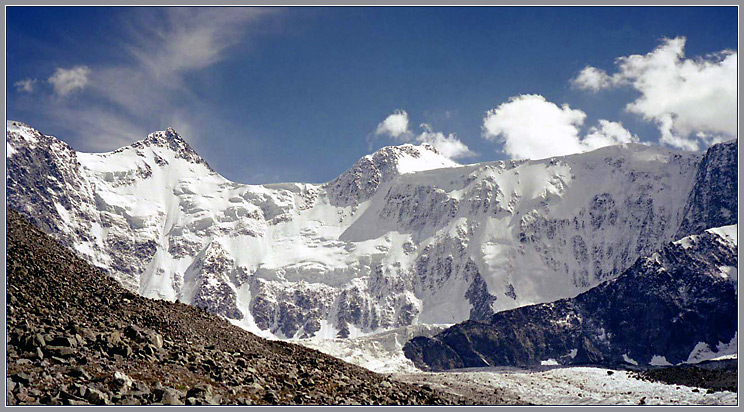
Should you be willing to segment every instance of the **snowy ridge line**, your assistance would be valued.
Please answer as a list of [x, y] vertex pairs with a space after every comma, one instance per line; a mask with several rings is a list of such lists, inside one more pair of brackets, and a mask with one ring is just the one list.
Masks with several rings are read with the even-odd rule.
[[[674, 239], [683, 219], [693, 215], [707, 216], [715, 200], [698, 193], [704, 204], [691, 209], [689, 204], [703, 155], [635, 144], [604, 148], [583, 154], [532, 161], [504, 161], [461, 166], [440, 155], [430, 145], [386, 147], [363, 158], [336, 179], [321, 185], [298, 183], [251, 185], [233, 183], [218, 174], [172, 129], [150, 134], [146, 139], [109, 153], [80, 154], [64, 143], [18, 122], [7, 122], [8, 203], [38, 226], [120, 281], [126, 287], [145, 296], [201, 305], [262, 336], [285, 339], [354, 338], [414, 325], [452, 324], [469, 319], [487, 319], [495, 312], [577, 295], [627, 269], [637, 258]], [[733, 166], [708, 155], [708, 163], [726, 172]], [[729, 146], [719, 144], [721, 156], [728, 153]]]

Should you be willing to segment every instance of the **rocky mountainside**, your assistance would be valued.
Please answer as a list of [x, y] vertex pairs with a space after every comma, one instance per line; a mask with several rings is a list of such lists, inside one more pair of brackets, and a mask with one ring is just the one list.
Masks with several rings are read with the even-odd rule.
[[[736, 190], [736, 141], [714, 146], [705, 155], [634, 144], [610, 147], [583, 154], [532, 161], [508, 161], [459, 166], [426, 145], [388, 147], [365, 157], [336, 179], [321, 185], [297, 183], [254, 185], [232, 183], [213, 171], [173, 129], [151, 134], [146, 139], [110, 153], [79, 153], [54, 137], [43, 135], [29, 126], [13, 121], [7, 123], [7, 204], [136, 294], [200, 306], [262, 336], [284, 338], [346, 338], [413, 325], [453, 324], [469, 319], [488, 320], [495, 312], [574, 296], [622, 273], [640, 257], [649, 254], [682, 233], [736, 222]], [[709, 181], [723, 185], [720, 190], [706, 190]]]
[[737, 160], [738, 148], [736, 144], [718, 144], [708, 149], [698, 168], [693, 188], [685, 205], [683, 217], [681, 224], [675, 239], [680, 239], [691, 234], [699, 233], [708, 228], [723, 226], [738, 222], [738, 192], [737, 188], [738, 174], [731, 171], [737, 169]]
[[468, 321], [454, 326], [430, 338], [417, 336], [406, 344], [404, 352], [418, 367], [431, 370], [492, 366], [528, 366], [544, 364], [669, 365], [736, 353], [737, 327], [737, 225], [707, 230], [668, 244], [656, 252], [640, 259], [621, 275], [575, 297], [496, 313], [488, 322]]
[[117, 282], [80, 259], [34, 227], [13, 210], [7, 209], [7, 403], [64, 405], [109, 404], [137, 405], [142, 404], [190, 405], [259, 404], [468, 404], [468, 400], [420, 386], [401, 383], [302, 346], [259, 338], [219, 317], [192, 306], [141, 297], [121, 287]]

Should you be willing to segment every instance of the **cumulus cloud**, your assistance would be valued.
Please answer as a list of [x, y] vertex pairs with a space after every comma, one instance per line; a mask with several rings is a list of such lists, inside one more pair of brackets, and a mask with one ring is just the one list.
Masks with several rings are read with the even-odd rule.
[[601, 119], [598, 127], [591, 127], [581, 143], [589, 150], [592, 150], [611, 145], [629, 143], [636, 143], [640, 140], [634, 135], [622, 126], [621, 122], [614, 122]]
[[658, 48], [647, 54], [621, 57], [616, 60], [617, 72], [611, 75], [592, 67], [587, 67], [572, 81], [575, 86], [592, 91], [625, 85], [640, 91], [640, 96], [625, 107], [627, 111], [641, 116], [646, 120], [656, 123], [661, 135], [660, 142], [687, 150], [699, 150], [702, 144], [706, 146], [713, 142], [737, 137], [737, 51], [726, 50], [695, 59], [685, 58], [684, 49], [686, 40], [683, 36], [672, 39], [665, 39]]
[[389, 115], [383, 122], [379, 123], [375, 132], [376, 135], [387, 135], [395, 139], [399, 139], [405, 141], [409, 137], [410, 133], [408, 130], [409, 121], [407, 112], [403, 110], [396, 110], [393, 114]]
[[586, 115], [583, 111], [571, 108], [566, 104], [560, 106], [548, 101], [542, 95], [520, 95], [513, 98], [486, 113], [483, 124], [483, 136], [488, 140], [501, 141], [505, 153], [516, 159], [538, 159], [584, 152], [606, 146], [637, 141], [637, 139], [619, 123], [600, 119], [598, 127], [592, 127], [583, 139], [580, 134]]
[[416, 141], [420, 143], [430, 144], [442, 155], [451, 159], [456, 159], [474, 156], [475, 154], [461, 141], [453, 134], [445, 135], [441, 132], [434, 132], [430, 125], [424, 123], [419, 126], [423, 129], [423, 132], [416, 137]]
[[434, 132], [429, 124], [423, 123], [419, 126], [423, 131], [417, 135], [409, 130], [409, 121], [407, 112], [404, 110], [397, 110], [387, 117], [383, 122], [379, 123], [375, 132], [375, 136], [381, 136], [386, 135], [400, 142], [409, 143], [429, 144], [435, 148], [440, 154], [451, 159], [457, 159], [476, 155], [462, 141], [453, 134], [446, 135], [441, 132]]
[[513, 158], [528, 158], [533, 159], [570, 154], [582, 151], [579, 141], [579, 129], [583, 123], [586, 116], [584, 112], [572, 109], [566, 104], [560, 107], [539, 95], [521, 95], [512, 98], [486, 114], [483, 125], [484, 137], [490, 140], [501, 140], [504, 144], [504, 151]]
[[91, 71], [87, 66], [76, 66], [69, 69], [57, 68], [52, 76], [48, 78], [48, 82], [53, 85], [55, 94], [59, 96], [65, 96], [76, 90], [85, 88], [88, 83], [88, 77]]
[[35, 85], [37, 81], [37, 79], [33, 79], [27, 78], [28, 79], [21, 80], [14, 83], [14, 86], [18, 92], [33, 93], [35, 88]]
[[574, 86], [580, 89], [593, 91], [596, 92], [614, 85], [614, 78], [609, 76], [605, 71], [589, 66], [587, 66], [571, 81]]

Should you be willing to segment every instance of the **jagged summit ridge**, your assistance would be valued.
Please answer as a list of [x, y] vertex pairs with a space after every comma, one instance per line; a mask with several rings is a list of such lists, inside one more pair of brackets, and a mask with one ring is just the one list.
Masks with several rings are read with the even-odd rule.
[[[204, 306], [259, 334], [282, 338], [355, 336], [413, 324], [450, 324], [473, 318], [485, 319], [497, 311], [574, 296], [624, 271], [638, 258], [674, 239], [701, 167], [717, 167], [725, 175], [736, 174], [736, 163], [700, 165], [702, 155], [643, 145], [607, 148], [584, 154], [533, 161], [499, 162], [459, 166], [425, 146], [406, 145], [386, 148], [362, 158], [340, 177], [322, 185], [291, 183], [272, 185], [245, 185], [231, 182], [170, 145], [181, 141], [167, 131], [141, 147], [130, 146], [107, 154], [78, 153], [51, 136], [18, 127], [8, 130], [8, 204], [94, 264], [103, 268], [128, 288], [143, 295]], [[728, 203], [717, 200], [699, 206], [704, 209]], [[712, 193], [713, 197], [736, 197], [736, 193]], [[717, 216], [714, 211], [704, 211], [699, 216]]]
[[405, 144], [398, 146], [390, 146], [384, 147], [372, 154], [364, 156], [355, 163], [352, 167], [337, 178], [327, 184], [330, 198], [333, 204], [341, 206], [357, 205], [371, 197], [381, 185], [401, 174], [447, 167], [455, 167], [459, 164], [443, 156], [432, 146], [428, 144], [419, 145]]
[[[142, 149], [148, 147], [155, 147], [166, 148], [176, 153], [176, 156], [188, 161], [206, 166], [209, 171], [214, 171], [203, 158], [172, 128], [168, 127], [165, 131], [158, 131], [151, 133], [144, 139], [131, 145], [134, 149]], [[124, 148], [117, 150], [124, 150]]]

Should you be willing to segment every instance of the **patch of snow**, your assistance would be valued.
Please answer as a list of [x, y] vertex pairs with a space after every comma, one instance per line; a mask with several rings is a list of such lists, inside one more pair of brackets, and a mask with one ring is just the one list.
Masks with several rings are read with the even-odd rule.
[[461, 166], [459, 164], [431, 150], [430, 146], [424, 145], [417, 146], [413, 145], [402, 145], [405, 146], [410, 146], [418, 151], [420, 157], [415, 157], [408, 155], [403, 155], [397, 159], [397, 168], [400, 174], [404, 174], [435, 169]]
[[[416, 336], [430, 336], [452, 325], [422, 325], [402, 327], [383, 332], [347, 339], [341, 339], [335, 338], [335, 331], [321, 320], [322, 325], [320, 333], [313, 338], [292, 340], [292, 342], [314, 349], [356, 365], [360, 366], [378, 373], [411, 373], [419, 371], [410, 360], [404, 356], [402, 349], [406, 342]], [[329, 332], [333, 332], [332, 336]]]
[[626, 363], [631, 364], [637, 366], [638, 364], [638, 362], [629, 357], [627, 354], [623, 354], [623, 359]]
[[54, 203], [55, 209], [64, 223], [69, 224], [71, 219], [70, 212], [66, 209], [60, 204], [56, 202]]
[[10, 143], [6, 143], [6, 158], [8, 158], [12, 156], [17, 152]]
[[715, 351], [711, 349], [707, 343], [703, 342], [698, 342], [698, 343], [691, 352], [686, 363], [697, 363], [708, 360], [733, 359], [737, 358], [738, 338], [738, 332], [736, 332], [733, 337], [728, 343], [720, 342], [716, 345]]
[[654, 355], [649, 363], [649, 365], [656, 366], [672, 366], [672, 364], [667, 361], [665, 357], [666, 356]]
[[559, 365], [558, 361], [557, 361], [554, 359], [547, 359], [549, 360], [545, 360], [541, 361], [541, 365], [544, 366], [555, 366]]
[[734, 282], [737, 282], [738, 272], [737, 268], [732, 266], [719, 266], [720, 273], [722, 277], [730, 280]]
[[735, 245], [738, 245], [738, 225], [731, 225], [715, 228], [705, 230], [710, 233], [713, 233], [731, 242]]

